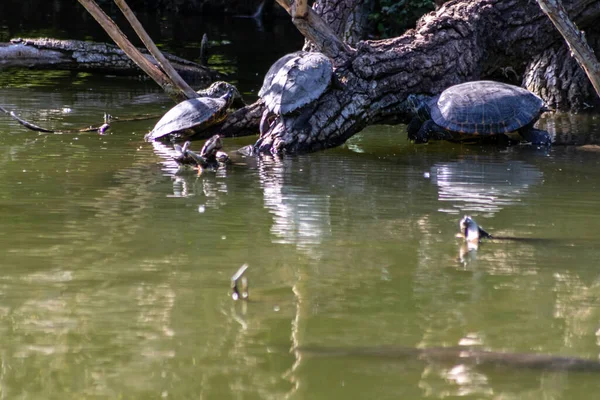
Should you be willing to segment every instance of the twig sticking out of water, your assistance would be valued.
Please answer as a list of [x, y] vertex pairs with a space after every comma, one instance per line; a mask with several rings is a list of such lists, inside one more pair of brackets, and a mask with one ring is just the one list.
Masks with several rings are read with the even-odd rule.
[[248, 268], [248, 264], [243, 264], [232, 277], [231, 280], [232, 296], [233, 300], [243, 299], [244, 300], [248, 299], [249, 295], [248, 290], [248, 279], [244, 275], [244, 274]]

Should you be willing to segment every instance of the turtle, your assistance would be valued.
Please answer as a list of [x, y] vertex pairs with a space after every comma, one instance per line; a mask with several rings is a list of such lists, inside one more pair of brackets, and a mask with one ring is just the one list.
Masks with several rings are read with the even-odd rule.
[[190, 157], [189, 152], [189, 148], [191, 144], [191, 141], [186, 141], [183, 146], [176, 144], [173, 145], [174, 150], [174, 154], [172, 157], [178, 164], [183, 165], [187, 165], [195, 163], [194, 159]]
[[499, 82], [482, 80], [463, 83], [449, 87], [439, 95], [428, 101], [419, 101], [417, 96], [412, 95], [407, 99], [415, 114], [407, 128], [408, 138], [416, 143], [426, 143], [430, 139], [442, 139], [452, 141], [463, 141], [477, 137], [492, 136], [504, 134], [510, 137], [516, 131], [522, 139], [535, 145], [551, 145], [550, 135], [545, 131], [533, 128], [541, 113], [548, 111], [542, 99], [526, 89]]
[[178, 144], [174, 144], [175, 155], [173, 158], [179, 165], [191, 165], [203, 168], [217, 168], [221, 165], [229, 163], [229, 156], [223, 151], [221, 151], [223, 143], [220, 135], [217, 134], [208, 139], [203, 146], [199, 154], [190, 150], [189, 148], [191, 143], [188, 140], [182, 147]]
[[265, 76], [263, 83], [258, 95], [264, 101], [265, 107], [260, 125], [261, 136], [268, 130], [268, 123], [272, 115], [277, 117], [290, 114], [315, 101], [327, 90], [332, 80], [333, 72], [333, 65], [330, 59], [322, 53], [300, 51], [284, 55], [272, 65]]
[[220, 122], [226, 117], [227, 110], [231, 105], [235, 97], [241, 97], [234, 86], [226, 82], [219, 81], [214, 83], [207, 89], [203, 91], [199, 91], [202, 97], [186, 100], [181, 102], [167, 112], [157, 123], [151, 132], [145, 135], [145, 139], [149, 141], [171, 139], [177, 138], [181, 139], [189, 137], [196, 133]]
[[200, 152], [200, 156], [209, 162], [217, 162], [221, 164], [229, 163], [230, 159], [227, 153], [221, 150], [223, 146], [222, 137], [217, 134], [208, 139], [203, 146]]

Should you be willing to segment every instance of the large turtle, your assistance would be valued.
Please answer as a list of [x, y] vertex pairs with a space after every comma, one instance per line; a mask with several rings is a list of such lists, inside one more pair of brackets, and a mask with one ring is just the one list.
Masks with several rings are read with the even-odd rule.
[[439, 95], [427, 102], [419, 102], [415, 96], [409, 96], [408, 102], [414, 107], [415, 115], [407, 129], [409, 138], [416, 143], [424, 143], [431, 139], [443, 139], [453, 141], [463, 141], [480, 135], [485, 136], [504, 134], [518, 133], [522, 139], [536, 145], [551, 145], [551, 138], [547, 132], [533, 128], [541, 113], [548, 110], [540, 98], [526, 89], [511, 85], [492, 81], [474, 81], [455, 85], [445, 90]]
[[171, 139], [173, 138], [184, 139], [190, 136], [222, 121], [226, 116], [227, 111], [236, 97], [241, 97], [235, 87], [229, 83], [220, 81], [214, 83], [207, 89], [203, 91], [199, 91], [202, 97], [186, 100], [181, 102], [167, 112], [157, 123], [151, 132], [144, 137], [147, 141]]
[[266, 108], [261, 119], [260, 130], [262, 134], [268, 130], [268, 123], [272, 115], [279, 116], [290, 114], [318, 99], [327, 89], [331, 83], [333, 72], [333, 66], [331, 60], [322, 53], [301, 51], [285, 55], [274, 63], [267, 72], [258, 95], [263, 99]]

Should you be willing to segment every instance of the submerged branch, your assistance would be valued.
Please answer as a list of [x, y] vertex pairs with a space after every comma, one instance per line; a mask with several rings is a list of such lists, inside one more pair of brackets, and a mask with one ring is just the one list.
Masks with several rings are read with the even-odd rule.
[[97, 125], [91, 125], [83, 128], [69, 129], [53, 129], [45, 128], [23, 119], [14, 112], [8, 110], [2, 106], [0, 106], [0, 112], [3, 112], [7, 114], [13, 119], [26, 128], [33, 131], [45, 133], [51, 133], [68, 134], [90, 132], [96, 132], [103, 135], [110, 127], [110, 123], [155, 119], [160, 117], [160, 115], [147, 115], [119, 118], [105, 113], [104, 118], [104, 123]]

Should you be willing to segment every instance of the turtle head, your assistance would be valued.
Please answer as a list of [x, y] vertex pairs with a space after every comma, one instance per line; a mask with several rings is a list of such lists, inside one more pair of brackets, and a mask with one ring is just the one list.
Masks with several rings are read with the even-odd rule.
[[246, 105], [244, 102], [241, 95], [235, 86], [227, 82], [223, 81], [218, 81], [211, 84], [207, 89], [198, 90], [197, 92], [201, 97], [222, 98], [226, 100], [231, 103], [236, 103], [242, 107]]
[[422, 121], [425, 121], [431, 119], [431, 114], [429, 105], [426, 96], [410, 94], [406, 100], [409, 110], [413, 112], [413, 114], [417, 117]]
[[200, 152], [200, 156], [209, 159], [215, 157], [217, 151], [221, 149], [223, 145], [222, 141], [221, 136], [217, 134], [208, 139], [205, 143]]

